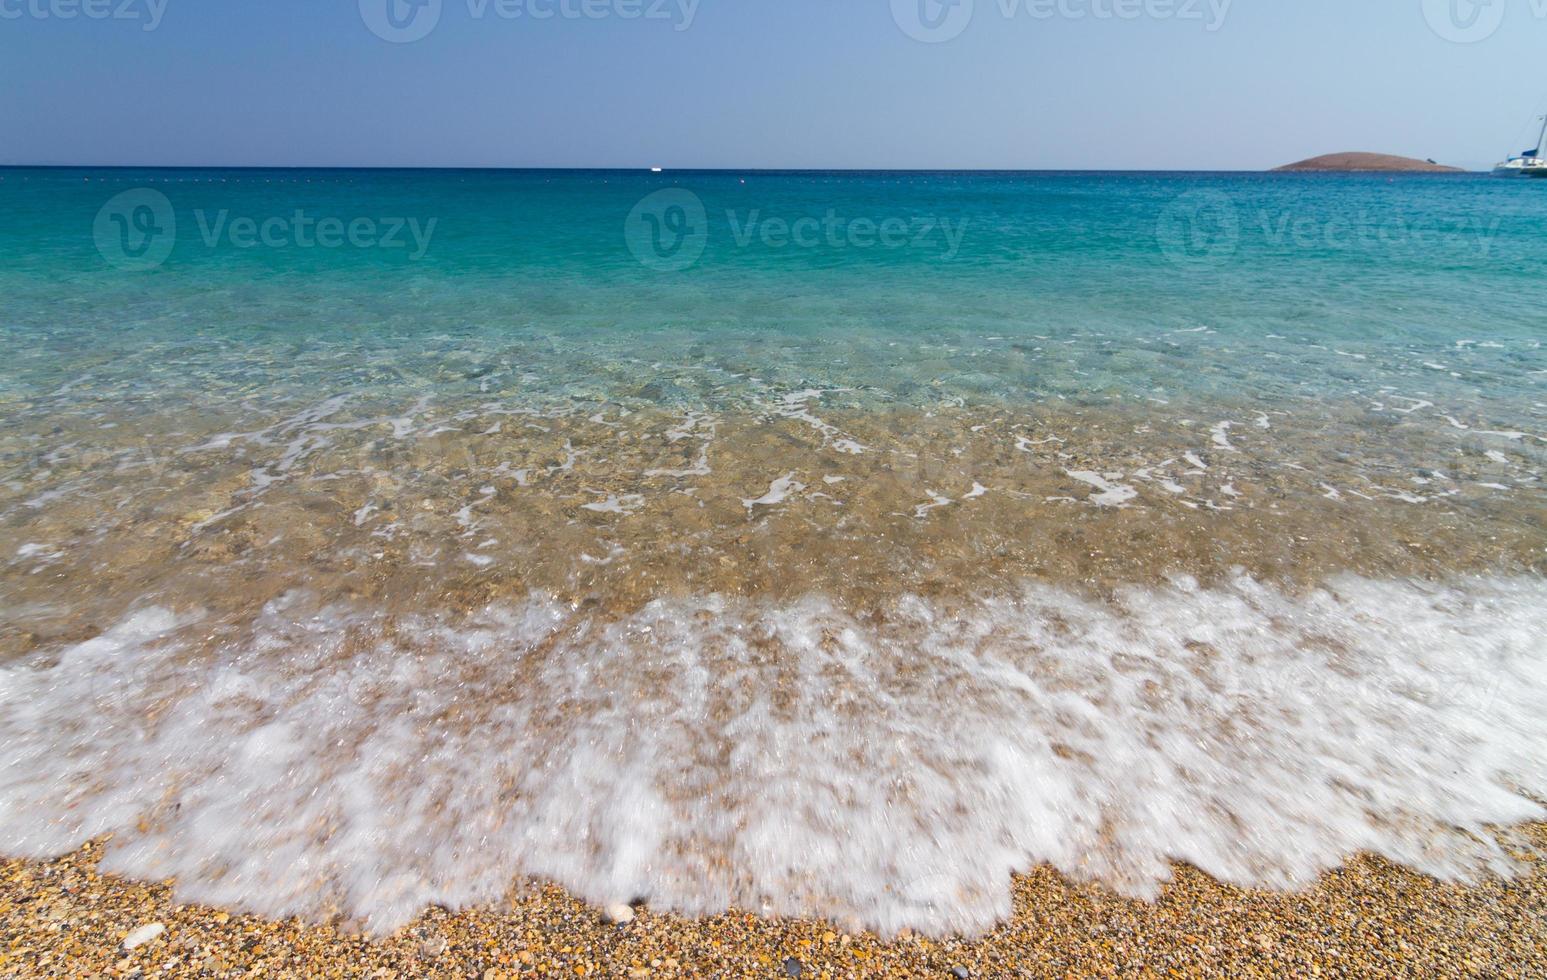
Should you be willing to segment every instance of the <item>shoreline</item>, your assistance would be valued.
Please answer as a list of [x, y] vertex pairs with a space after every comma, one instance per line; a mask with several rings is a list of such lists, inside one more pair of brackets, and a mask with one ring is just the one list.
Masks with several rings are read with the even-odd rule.
[[[12, 357], [0, 373], [0, 853], [68, 858], [0, 861], [0, 979], [45, 975], [656, 976], [1547, 975], [1546, 832], [1547, 746], [1547, 362], [1529, 289], [1536, 203], [1482, 181], [1470, 190], [1373, 178], [815, 177], [673, 180], [694, 226], [666, 256], [658, 178], [315, 175], [169, 175], [11, 176], [24, 259], [10, 269]], [[184, 230], [155, 271], [131, 280], [109, 270], [136, 257], [95, 233], [142, 182]], [[444, 228], [420, 253], [292, 248], [313, 220], [358, 213]], [[288, 232], [260, 251], [199, 226], [216, 214], [277, 218]], [[783, 232], [825, 213], [849, 233], [793, 245]], [[888, 221], [950, 232], [869, 249]], [[1523, 869], [1519, 880], [1439, 883]]]
[[[813, 920], [769, 920], [737, 911], [697, 920], [640, 909], [628, 925], [607, 924], [602, 913], [552, 886], [510, 897], [494, 909], [429, 910], [389, 938], [379, 941], [293, 920], [281, 922], [173, 902], [168, 884], [144, 885], [97, 873], [103, 841], [53, 861], [0, 860], [0, 976], [412, 976], [497, 978], [523, 976], [786, 977], [797, 963], [801, 977], [952, 977], [1061, 976], [1540, 976], [1547, 972], [1547, 920], [1538, 914], [1547, 901], [1547, 825], [1535, 824], [1505, 833], [1522, 872], [1513, 880], [1490, 878], [1471, 885], [1444, 883], [1375, 857], [1358, 856], [1302, 893], [1281, 893], [1230, 886], [1182, 864], [1155, 903], [1122, 898], [1099, 885], [1074, 883], [1046, 866], [1014, 878], [1014, 916], [982, 938], [937, 940], [906, 934], [889, 942]], [[128, 953], [120, 943], [134, 930], [159, 923], [165, 930]]]

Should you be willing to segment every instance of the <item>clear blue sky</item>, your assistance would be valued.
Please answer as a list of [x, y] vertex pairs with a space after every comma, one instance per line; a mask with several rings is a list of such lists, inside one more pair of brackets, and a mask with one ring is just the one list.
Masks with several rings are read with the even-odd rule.
[[[629, 0], [586, 0], [608, 15], [533, 19], [529, 13], [584, 0], [532, 0], [517, 20], [500, 15], [490, 0], [445, 0], [433, 31], [415, 43], [389, 44], [368, 30], [359, 5], [388, 0], [0, 0], [0, 164], [48, 164], [1042, 168], [1201, 169], [1260, 168], [1324, 152], [1360, 149], [1395, 152], [1481, 168], [1522, 145], [1532, 115], [1547, 110], [1547, 0], [1491, 0], [1505, 16], [1495, 33], [1478, 44], [1453, 44], [1431, 30], [1424, 6], [1443, 10], [1451, 0], [1233, 0], [1218, 31], [1207, 31], [1211, 0], [1199, 0], [1203, 21], [1176, 16], [1102, 17], [1115, 3], [1190, 4], [1193, 0], [977, 0], [958, 37], [942, 43], [919, 43], [898, 27], [891, 0], [701, 0], [686, 26], [682, 0], [662, 0], [668, 19], [622, 19]], [[137, 20], [60, 19], [75, 3], [129, 4]], [[1060, 2], [1076, 16], [1005, 16], [1005, 6]], [[918, 0], [896, 0], [906, 20]], [[164, 3], [156, 30], [144, 29]]]

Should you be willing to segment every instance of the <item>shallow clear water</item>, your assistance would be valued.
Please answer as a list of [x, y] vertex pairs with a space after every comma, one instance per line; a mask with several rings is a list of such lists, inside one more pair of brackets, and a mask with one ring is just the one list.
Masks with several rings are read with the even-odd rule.
[[1543, 466], [1547, 440], [1542, 188], [1472, 177], [1204, 175], [11, 170], [0, 171], [0, 467], [0, 849], [42, 855], [111, 831], [113, 866], [230, 905], [393, 928], [429, 902], [489, 902], [524, 876], [552, 877], [592, 900], [830, 915], [885, 929], [982, 929], [1007, 910], [1009, 873], [1041, 861], [1145, 895], [1179, 858], [1232, 881], [1291, 886], [1363, 848], [1450, 876], [1506, 867], [1481, 828], [1540, 817], [1547, 715]]
[[[520, 354], [539, 391], [624, 398], [667, 368], [719, 368], [782, 384], [875, 386], [877, 396], [908, 400], [1229, 396], [1348, 396], [1354, 386], [1406, 385], [1469, 400], [1530, 399], [1538, 390], [1542, 201], [1532, 188], [1484, 178], [1166, 175], [960, 175], [282, 172], [264, 171], [9, 171], [4, 174], [7, 344], [22, 356], [6, 370], [5, 388], [35, 395], [106, 357], [126, 359], [124, 375], [144, 375], [133, 359], [187, 358], [212, 381], [238, 374], [248, 357], [317, 355], [339, 347], [413, 370], [455, 341], [473, 358]], [[141, 275], [119, 275], [103, 258], [90, 231], [100, 208], [119, 192], [144, 187], [163, 192], [177, 223], [157, 240], [176, 242], [164, 263]], [[674, 186], [702, 204], [702, 257], [676, 274], [641, 263], [669, 264], [694, 252], [652, 254], [645, 216], [629, 221], [634, 205]], [[379, 247], [300, 247], [326, 218], [367, 222]], [[235, 247], [234, 221], [283, 219], [269, 246]], [[350, 382], [264, 368], [271, 386]], [[893, 238], [881, 242], [880, 223], [893, 222]], [[780, 234], [804, 218], [819, 224]], [[1208, 337], [1177, 335], [1206, 326]]]

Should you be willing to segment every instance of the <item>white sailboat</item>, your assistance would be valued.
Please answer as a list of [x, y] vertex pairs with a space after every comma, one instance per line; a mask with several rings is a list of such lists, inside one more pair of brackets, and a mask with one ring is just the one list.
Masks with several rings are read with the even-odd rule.
[[1493, 172], [1496, 176], [1511, 177], [1547, 178], [1547, 137], [1547, 117], [1544, 117], [1543, 126], [1536, 148], [1525, 151], [1496, 166]]

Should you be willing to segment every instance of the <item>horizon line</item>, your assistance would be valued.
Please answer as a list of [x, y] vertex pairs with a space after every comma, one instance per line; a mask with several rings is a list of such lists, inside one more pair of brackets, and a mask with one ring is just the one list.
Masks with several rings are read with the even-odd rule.
[[1422, 176], [1454, 176], [1458, 174], [1484, 174], [1488, 171], [1462, 168], [1448, 172], [1356, 170], [1287, 170], [1283, 168], [1148, 169], [1056, 167], [1022, 168], [984, 167], [665, 167], [658, 169], [648, 166], [552, 166], [293, 164], [152, 164], [0, 163], [0, 170], [121, 170], [340, 171], [481, 172], [546, 172], [656, 174], [682, 173], [729, 174], [847, 173], [860, 174], [890, 173], [895, 174], [1171, 174], [1348, 174]]

